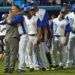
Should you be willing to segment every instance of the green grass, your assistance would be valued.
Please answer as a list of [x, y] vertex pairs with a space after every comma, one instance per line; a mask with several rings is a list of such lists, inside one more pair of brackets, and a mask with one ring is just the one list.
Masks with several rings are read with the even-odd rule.
[[48, 71], [37, 71], [29, 72], [29, 70], [28, 70], [24, 73], [18, 73], [15, 71], [11, 74], [7, 74], [3, 73], [4, 69], [3, 71], [4, 67], [2, 62], [0, 62], [0, 75], [75, 75], [75, 69], [74, 68], [72, 69], [62, 70], [50, 71], [52, 70]]

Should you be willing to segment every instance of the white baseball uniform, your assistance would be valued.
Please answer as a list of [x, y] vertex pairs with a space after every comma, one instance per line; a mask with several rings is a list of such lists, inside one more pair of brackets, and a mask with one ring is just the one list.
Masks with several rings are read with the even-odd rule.
[[[39, 50], [40, 49], [38, 54], [39, 54], [38, 60], [40, 67], [44, 67], [45, 68], [49, 67], [49, 65], [46, 55], [47, 48], [45, 47], [47, 47], [45, 42], [40, 42], [39, 46]], [[46, 13], [47, 14], [45, 9], [39, 9], [37, 13], [36, 14], [36, 15], [40, 22], [38, 24], [38, 28], [44, 27], [43, 28], [47, 27], [47, 26], [46, 22], [47, 23], [46, 19], [47, 21], [46, 15], [47, 17]], [[41, 23], [41, 24], [40, 25], [40, 23]]]
[[66, 48], [64, 46], [60, 46], [65, 43], [66, 39], [65, 36], [64, 36], [67, 23], [67, 19], [66, 21], [65, 19], [59, 20], [59, 15], [57, 18], [53, 19], [53, 35], [52, 48], [51, 54], [52, 58], [52, 61], [53, 65], [65, 66], [66, 58], [66, 53], [65, 55], [66, 51]]
[[74, 12], [72, 12], [68, 13], [65, 17], [69, 19], [68, 20], [70, 24], [71, 29], [72, 29], [69, 36], [68, 49], [69, 53], [68, 64], [69, 67], [72, 67], [73, 64], [75, 64], [75, 45], [74, 47], [75, 41], [75, 16]]
[[26, 32], [27, 30], [28, 40], [26, 49], [27, 57], [26, 55], [26, 60], [28, 60], [27, 63], [28, 63], [30, 68], [34, 68], [34, 69], [38, 67], [38, 64], [35, 52], [35, 46], [37, 43], [37, 18], [34, 17], [36, 16], [32, 16], [30, 20], [27, 16], [24, 16], [24, 20], [26, 24], [26, 30], [27, 28]]
[[26, 49], [28, 38], [27, 34], [26, 33], [26, 25], [24, 21], [22, 24], [18, 24], [18, 31], [20, 35], [19, 48], [19, 52], [18, 50], [19, 54], [19, 62], [18, 69], [24, 70], [25, 66], [25, 60], [26, 62], [25, 57], [26, 53]]

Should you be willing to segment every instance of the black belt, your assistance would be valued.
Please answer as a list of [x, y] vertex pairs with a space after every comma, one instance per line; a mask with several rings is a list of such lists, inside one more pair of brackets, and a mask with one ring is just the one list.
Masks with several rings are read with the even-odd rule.
[[59, 35], [52, 35], [55, 37], [62, 37]]
[[24, 35], [24, 33], [22, 34], [20, 34], [20, 36]]
[[31, 36], [36, 36], [38, 34], [27, 34]]

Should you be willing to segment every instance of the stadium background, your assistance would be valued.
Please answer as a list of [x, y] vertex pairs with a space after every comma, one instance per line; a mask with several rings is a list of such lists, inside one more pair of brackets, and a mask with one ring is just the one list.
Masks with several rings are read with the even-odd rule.
[[0, 0], [0, 21], [1, 19], [2, 14], [8, 12], [8, 11], [10, 8], [12, 4], [16, 4], [20, 6], [23, 6], [21, 5], [27, 2], [34, 2], [38, 4], [39, 6], [39, 8], [42, 8], [47, 9], [48, 13], [49, 11], [49, 15], [55, 14], [59, 11], [61, 11], [59, 10], [63, 7], [63, 3], [68, 3], [71, 9], [74, 5], [75, 7], [75, 0]]

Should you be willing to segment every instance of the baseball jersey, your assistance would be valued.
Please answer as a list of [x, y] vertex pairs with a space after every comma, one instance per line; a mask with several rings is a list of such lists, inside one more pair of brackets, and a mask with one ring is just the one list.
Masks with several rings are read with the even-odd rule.
[[53, 36], [64, 36], [67, 23], [67, 21], [65, 19], [61, 20], [58, 19], [60, 18], [57, 18], [53, 19]]
[[36, 14], [37, 18], [38, 18], [37, 22], [37, 26], [43, 28], [47, 27], [49, 25], [48, 16], [48, 15], [45, 9], [39, 9], [39, 10]]
[[35, 16], [32, 16], [30, 20], [27, 16], [24, 16], [24, 21], [26, 26], [26, 30], [27, 34], [37, 34], [37, 20]]
[[68, 13], [65, 17], [67, 19], [70, 26], [69, 28], [70, 32], [70, 34], [69, 38], [75, 37], [75, 33], [73, 33], [75, 30], [75, 16], [74, 12], [72, 12]]

